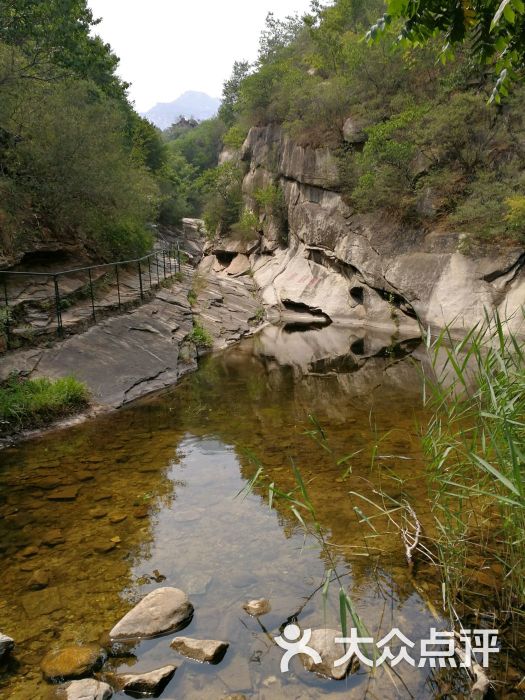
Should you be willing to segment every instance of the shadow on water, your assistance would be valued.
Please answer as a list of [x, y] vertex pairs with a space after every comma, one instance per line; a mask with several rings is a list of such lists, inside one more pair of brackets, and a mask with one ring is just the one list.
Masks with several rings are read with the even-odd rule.
[[[399, 533], [380, 527], [374, 534], [357, 513], [350, 491], [372, 494], [375, 488], [397, 498], [402, 493], [418, 506], [418, 516], [430, 526], [416, 423], [422, 416], [419, 371], [413, 359], [419, 341], [410, 339], [393, 344], [389, 338], [331, 325], [298, 333], [272, 326], [227, 352], [204, 359], [197, 373], [186, 377], [177, 387], [116, 413], [18, 445], [1, 454], [0, 487], [0, 630], [17, 639], [16, 666], [0, 675], [0, 692], [19, 699], [45, 697], [49, 690], [41, 676], [39, 664], [46, 651], [71, 642], [97, 642], [145, 593], [166, 584], [187, 590], [197, 612], [184, 635], [227, 640], [232, 644], [222, 664], [212, 668], [179, 658], [165, 637], [140, 643], [127, 658], [109, 659], [110, 669], [147, 671], [172, 662], [181, 666], [162, 697], [217, 699], [233, 692], [260, 699], [337, 697], [422, 698], [437, 697], [435, 671], [399, 665], [393, 672], [382, 667], [372, 676], [363, 668], [340, 684], [310, 675], [295, 661], [289, 674], [279, 673], [281, 654], [270, 638], [298, 610], [301, 627], [338, 626], [337, 590], [331, 590], [325, 611], [319, 590], [327, 565], [317, 541], [305, 536], [289, 509], [277, 502], [269, 509], [267, 483], [272, 482], [285, 491], [295, 487], [290, 458], [302, 469], [325, 538], [334, 546], [337, 567], [360, 614], [376, 640], [396, 626], [414, 641], [426, 636], [435, 622], [408, 574]], [[325, 429], [334, 455], [356, 454], [346, 477], [328, 452], [305, 435], [311, 413]], [[243, 601], [268, 596], [273, 608], [259, 623], [242, 612]], [[245, 499], [234, 497], [256, 472], [250, 453], [263, 463], [267, 478]], [[435, 583], [422, 577], [419, 584], [429, 598], [439, 601]], [[364, 502], [360, 511], [372, 515]]]

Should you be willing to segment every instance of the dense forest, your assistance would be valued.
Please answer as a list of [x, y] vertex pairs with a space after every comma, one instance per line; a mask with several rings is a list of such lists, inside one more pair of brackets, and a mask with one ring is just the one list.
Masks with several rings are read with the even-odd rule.
[[9, 0], [1, 3], [0, 16], [0, 220], [1, 246], [6, 254], [26, 249], [34, 236], [80, 242], [92, 256], [107, 258], [141, 253], [152, 244], [146, 224], [158, 218], [171, 223], [179, 190], [179, 163], [172, 162], [158, 130], [135, 112], [127, 97], [127, 85], [117, 77], [118, 58], [96, 35], [96, 23], [84, 0], [70, 2], [18, 0]]
[[225, 85], [218, 117], [200, 123], [183, 118], [162, 133], [136, 113], [127, 96], [127, 86], [116, 74], [118, 59], [96, 34], [96, 22], [84, 0], [74, 2], [7, 0], [0, 10], [0, 234], [3, 253], [23, 250], [35, 234], [80, 242], [93, 257], [106, 258], [142, 253], [151, 245], [151, 223], [177, 224], [183, 216], [204, 216], [210, 235], [232, 229], [247, 235], [258, 229], [260, 211], [270, 206], [275, 210], [283, 206], [279, 183], [256, 194], [256, 211], [244, 207], [241, 189], [244, 165], [236, 158], [217, 166], [221, 149], [238, 152], [251, 126], [276, 123], [300, 145], [329, 146], [337, 154], [344, 197], [358, 211], [374, 212], [405, 225], [463, 231], [471, 236], [503, 244], [523, 239], [525, 229], [525, 123], [525, 90], [518, 80], [507, 88], [509, 71], [495, 83], [494, 62], [487, 53], [479, 60], [474, 39], [467, 37], [454, 49], [443, 50], [443, 33], [419, 31], [426, 41], [398, 40], [404, 22], [386, 14], [383, 0], [338, 0], [327, 7], [313, 0], [309, 14], [280, 20], [270, 15], [260, 41], [259, 57], [254, 65], [239, 60]]

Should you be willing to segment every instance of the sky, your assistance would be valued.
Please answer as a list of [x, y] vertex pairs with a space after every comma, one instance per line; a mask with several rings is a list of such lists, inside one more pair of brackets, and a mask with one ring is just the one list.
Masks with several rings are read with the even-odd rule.
[[258, 39], [268, 12], [273, 11], [278, 18], [307, 11], [311, 0], [171, 0], [87, 0], [95, 16], [103, 21], [94, 29], [120, 58], [119, 74], [126, 81], [132, 83], [129, 94], [138, 111], [144, 112], [159, 102], [171, 102], [187, 90], [201, 91], [215, 97], [220, 97], [224, 80], [228, 78], [235, 60], [253, 60], [257, 57]]

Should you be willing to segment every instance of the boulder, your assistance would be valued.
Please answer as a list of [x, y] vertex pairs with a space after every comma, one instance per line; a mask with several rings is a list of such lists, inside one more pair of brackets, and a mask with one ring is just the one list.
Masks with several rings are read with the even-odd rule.
[[257, 600], [253, 600], [243, 605], [243, 609], [251, 616], [256, 617], [264, 615], [270, 612], [271, 610], [270, 602], [266, 599], [259, 599]]
[[178, 589], [164, 586], [153, 591], [144, 598], [115, 625], [109, 633], [111, 640], [143, 638], [151, 638], [179, 630], [186, 626], [191, 620], [194, 609], [186, 594]]
[[172, 642], [170, 647], [182, 655], [201, 662], [205, 662], [213, 664], [219, 663], [223, 658], [229, 646], [227, 642], [212, 640], [200, 640], [183, 637], [177, 637]]
[[107, 700], [112, 697], [113, 692], [110, 686], [106, 683], [98, 681], [94, 679], [87, 679], [83, 680], [73, 681], [66, 685], [59, 687], [57, 692], [57, 696], [66, 700]]
[[250, 264], [249, 260], [247, 256], [242, 254], [237, 254], [225, 271], [228, 275], [237, 277], [244, 275], [248, 273], [250, 269]]
[[340, 631], [333, 629], [320, 629], [312, 631], [308, 646], [318, 652], [322, 659], [321, 663], [316, 664], [311, 657], [305, 654], [300, 655], [304, 668], [309, 671], [334, 680], [342, 680], [347, 676], [351, 669], [354, 659], [353, 655], [343, 666], [334, 667], [334, 663], [344, 655], [344, 646], [340, 644], [335, 644], [335, 639], [343, 636]]
[[353, 118], [350, 117], [345, 120], [343, 127], [343, 137], [347, 143], [358, 144], [366, 142], [366, 134], [363, 130], [361, 125]]
[[58, 682], [66, 680], [80, 679], [91, 674], [95, 670], [101, 667], [104, 661], [105, 657], [104, 651], [97, 645], [72, 645], [55, 651], [49, 652], [43, 659], [41, 663], [41, 667], [44, 677], [51, 682]]
[[174, 676], [177, 667], [173, 665], [169, 665], [146, 673], [128, 674], [112, 674], [107, 677], [113, 683], [115, 688], [131, 694], [136, 697], [148, 697], [152, 696], [156, 697], [160, 695], [166, 686]]
[[5, 655], [11, 652], [14, 648], [15, 644], [14, 640], [10, 637], [6, 635], [0, 633], [0, 659]]

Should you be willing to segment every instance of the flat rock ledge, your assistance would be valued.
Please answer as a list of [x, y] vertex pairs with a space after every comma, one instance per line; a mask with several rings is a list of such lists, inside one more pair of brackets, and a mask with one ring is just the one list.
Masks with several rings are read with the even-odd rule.
[[218, 664], [224, 657], [229, 646], [229, 643], [215, 640], [198, 640], [185, 637], [177, 637], [170, 643], [171, 648], [178, 652], [179, 654], [200, 662], [204, 662], [212, 664]]
[[316, 664], [310, 656], [303, 654], [300, 655], [304, 668], [309, 671], [330, 679], [337, 680], [342, 680], [351, 672], [354, 661], [353, 655], [345, 664], [335, 667], [334, 662], [341, 659], [344, 653], [344, 647], [340, 644], [335, 644], [335, 639], [343, 636], [340, 631], [333, 629], [319, 629], [313, 631], [308, 646], [318, 652], [322, 659], [321, 663]]
[[128, 674], [112, 674], [107, 676], [107, 678], [117, 690], [132, 694], [136, 697], [158, 697], [173, 677], [177, 669], [175, 665], [169, 665], [146, 673]]
[[57, 691], [57, 697], [66, 700], [109, 700], [113, 695], [112, 688], [106, 683], [92, 679], [73, 681], [66, 685], [59, 687]]
[[145, 638], [152, 638], [180, 630], [190, 623], [195, 609], [184, 592], [175, 588], [165, 587], [154, 590], [144, 598], [115, 625], [109, 634], [111, 640], [131, 640]]
[[250, 616], [255, 617], [261, 616], [266, 614], [271, 611], [271, 607], [270, 602], [266, 599], [258, 599], [256, 600], [252, 600], [245, 604], [243, 604], [243, 608]]
[[101, 667], [105, 659], [105, 653], [101, 648], [95, 645], [71, 645], [58, 650], [49, 652], [43, 659], [41, 663], [41, 668], [45, 679], [51, 682], [62, 682], [67, 680], [82, 679]]
[[0, 660], [5, 655], [13, 651], [15, 644], [14, 640], [10, 637], [6, 635], [0, 633]]

